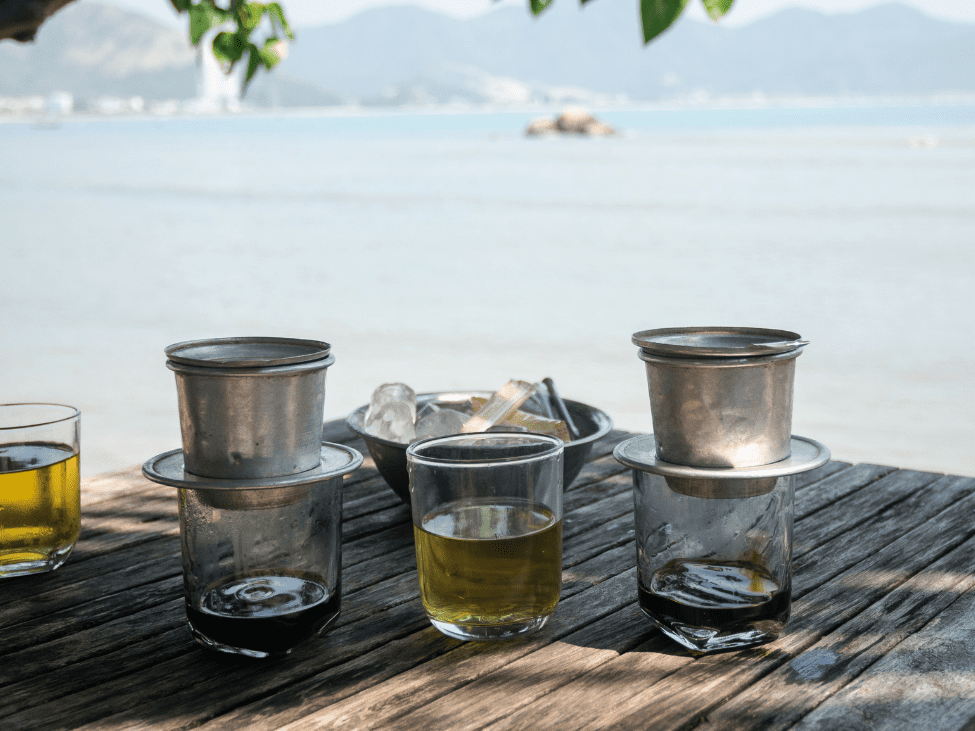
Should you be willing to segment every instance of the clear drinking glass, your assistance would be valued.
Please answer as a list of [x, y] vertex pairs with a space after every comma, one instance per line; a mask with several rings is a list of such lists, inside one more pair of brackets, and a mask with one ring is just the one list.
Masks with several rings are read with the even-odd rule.
[[431, 623], [444, 634], [462, 640], [497, 640], [513, 638], [542, 628], [555, 609], [561, 592], [563, 443], [555, 437], [525, 433], [484, 433], [448, 436], [416, 442], [407, 449], [410, 490], [421, 599]]
[[306, 485], [256, 489], [179, 489], [180, 529], [187, 617], [193, 635], [200, 643], [215, 650], [261, 658], [285, 655], [306, 639], [324, 630], [338, 618], [340, 609], [342, 475]]
[[79, 469], [80, 413], [76, 408], [59, 404], [23, 403], [0, 405], [0, 578], [51, 571], [62, 565], [78, 539], [80, 530], [80, 473]]
[[791, 606], [791, 568], [794, 475], [743, 480], [679, 478], [634, 469], [634, 495], [639, 601], [641, 608], [665, 634], [691, 650], [708, 652], [761, 644], [777, 639], [789, 618]]

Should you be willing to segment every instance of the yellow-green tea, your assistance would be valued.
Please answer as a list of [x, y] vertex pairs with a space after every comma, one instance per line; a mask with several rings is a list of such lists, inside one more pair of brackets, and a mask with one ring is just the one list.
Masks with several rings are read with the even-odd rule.
[[561, 590], [562, 523], [549, 512], [532, 506], [526, 501], [487, 498], [451, 503], [425, 516], [420, 527], [414, 527], [421, 598], [426, 611], [432, 619], [456, 625], [495, 625], [520, 622], [547, 615], [555, 609]]
[[0, 445], [0, 573], [4, 573], [4, 566], [27, 565], [35, 562], [59, 565], [77, 540], [80, 530], [79, 457], [67, 446], [44, 443]]

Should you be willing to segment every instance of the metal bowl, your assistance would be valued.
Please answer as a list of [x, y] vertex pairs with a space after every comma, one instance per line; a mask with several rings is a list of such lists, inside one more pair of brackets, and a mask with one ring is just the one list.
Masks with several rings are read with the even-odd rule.
[[[364, 430], [364, 420], [368, 405], [364, 405], [351, 413], [346, 421], [347, 426], [364, 440], [379, 472], [391, 488], [404, 503], [410, 504], [406, 452], [407, 444], [394, 442], [371, 435]], [[594, 442], [606, 435], [612, 428], [612, 420], [605, 412], [580, 402], [563, 399], [576, 426], [582, 435], [579, 439], [567, 443], [564, 450], [563, 475], [563, 489], [567, 489], [580, 473], [592, 449]], [[490, 391], [455, 391], [423, 394], [417, 395], [418, 409], [430, 402], [447, 405], [465, 400], [471, 396], [490, 397], [494, 393]]]

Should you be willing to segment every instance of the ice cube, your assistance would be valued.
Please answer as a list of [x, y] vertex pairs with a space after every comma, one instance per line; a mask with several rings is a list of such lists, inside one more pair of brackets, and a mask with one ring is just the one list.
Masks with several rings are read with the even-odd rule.
[[400, 383], [387, 383], [380, 386], [374, 391], [365, 417], [364, 426], [367, 432], [381, 438], [401, 443], [409, 443], [415, 439], [416, 396], [414, 391], [407, 385]]
[[464, 394], [440, 394], [435, 401], [428, 401], [426, 405], [434, 405], [440, 408], [447, 408], [471, 417], [487, 399], [481, 399], [480, 404], [477, 408], [473, 407], [470, 395]]
[[[550, 419], [524, 410], [518, 409], [488, 430], [496, 429], [502, 431], [507, 430], [524, 431], [552, 435], [567, 443], [573, 440], [564, 421], [557, 419]], [[480, 408], [488, 401], [481, 397], [472, 397], [471, 401], [475, 408]], [[530, 404], [530, 400], [525, 403], [526, 408]]]
[[469, 416], [452, 409], [430, 403], [423, 407], [417, 416], [416, 429], [416, 436], [420, 439], [445, 436], [460, 433]]
[[408, 444], [415, 440], [414, 414], [415, 406], [399, 400], [388, 402], [375, 409], [370, 409], [369, 416], [364, 425], [367, 432], [380, 438], [400, 443]]
[[397, 402], [405, 403], [410, 408], [411, 421], [415, 421], [416, 415], [416, 393], [408, 386], [401, 383], [387, 383], [381, 385], [374, 390], [365, 418], [367, 427], [371, 419], [378, 418], [377, 414], [386, 404]]
[[518, 410], [499, 423], [498, 426], [522, 428], [526, 431], [555, 436], [567, 444], [571, 439], [566, 423], [562, 420], [552, 419]]
[[535, 385], [522, 381], [512, 380], [500, 388], [464, 425], [463, 432], [468, 433], [483, 432], [503, 420], [521, 406], [532, 394], [535, 390]]

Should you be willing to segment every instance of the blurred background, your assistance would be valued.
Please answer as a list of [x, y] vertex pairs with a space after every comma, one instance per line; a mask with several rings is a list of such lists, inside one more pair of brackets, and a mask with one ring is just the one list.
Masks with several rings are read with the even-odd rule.
[[[0, 399], [68, 402], [82, 409], [82, 467], [87, 475], [138, 463], [180, 444], [175, 389], [162, 349], [172, 342], [220, 335], [280, 335], [327, 340], [337, 358], [327, 377], [326, 418], [345, 417], [382, 382], [403, 381], [419, 391], [498, 387], [509, 379], [554, 378], [564, 396], [602, 407], [624, 430], [651, 430], [645, 375], [629, 336], [637, 330], [686, 325], [739, 325], [793, 329], [812, 342], [797, 362], [794, 432], [824, 441], [838, 458], [975, 476], [975, 327], [975, 63], [975, 8], [970, 3], [738, 2], [724, 21], [714, 25], [696, 7], [653, 44], [642, 46], [635, 0], [594, 0], [585, 7], [563, 0], [535, 20], [522, 4], [430, 0], [421, 7], [374, 2], [284, 2], [297, 32], [286, 62], [256, 80], [244, 98], [190, 47], [184, 25], [165, 0], [80, 1], [49, 19], [33, 44], [0, 44]], [[532, 119], [557, 116], [567, 106], [584, 107], [617, 131], [612, 136], [525, 136]]]

